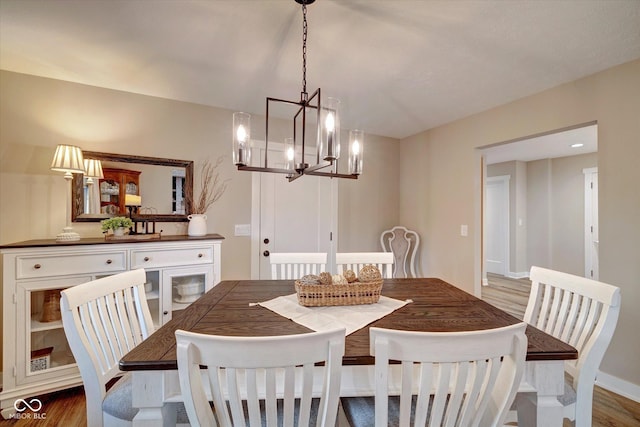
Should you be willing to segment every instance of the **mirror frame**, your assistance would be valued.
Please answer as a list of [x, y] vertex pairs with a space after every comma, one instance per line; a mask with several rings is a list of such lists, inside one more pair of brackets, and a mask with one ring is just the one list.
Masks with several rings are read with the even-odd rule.
[[[180, 160], [132, 155], [127, 155], [87, 151], [83, 151], [84, 158], [115, 162], [143, 164], [185, 168], [185, 187], [193, 189], [193, 178], [194, 162], [187, 160]], [[87, 217], [81, 217], [84, 212], [83, 178], [83, 174], [73, 174], [72, 193], [72, 222], [99, 222], [105, 218]], [[185, 209], [186, 214], [144, 214], [135, 216], [152, 221], [161, 222], [188, 222], [188, 216], [191, 212], [191, 207], [187, 202]]]

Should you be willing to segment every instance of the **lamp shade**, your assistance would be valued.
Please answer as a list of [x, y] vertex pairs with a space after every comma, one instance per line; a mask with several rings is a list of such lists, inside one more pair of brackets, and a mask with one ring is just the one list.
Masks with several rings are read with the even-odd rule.
[[56, 149], [50, 169], [56, 171], [76, 173], [84, 173], [83, 155], [81, 150], [79, 147], [67, 145], [58, 145]]
[[100, 179], [104, 178], [103, 169], [102, 171], [101, 161], [97, 159], [84, 159], [84, 173], [85, 177], [90, 178], [96, 178]]
[[137, 195], [130, 194], [126, 194], [125, 197], [125, 205], [128, 206], [141, 206], [141, 196]]

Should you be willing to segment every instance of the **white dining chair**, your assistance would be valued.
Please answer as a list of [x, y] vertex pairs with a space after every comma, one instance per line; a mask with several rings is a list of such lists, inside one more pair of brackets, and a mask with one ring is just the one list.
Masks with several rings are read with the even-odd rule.
[[329, 331], [295, 335], [255, 337], [220, 336], [194, 333], [180, 330], [176, 331], [178, 369], [181, 388], [187, 413], [192, 426], [212, 426], [221, 425], [222, 427], [275, 425], [294, 426], [335, 426], [339, 402], [342, 363], [345, 341], [345, 330], [341, 328]]
[[[60, 303], [63, 327], [71, 350], [81, 374], [86, 398], [87, 422], [88, 427], [117, 426], [130, 426], [138, 410], [132, 406], [132, 389], [131, 376], [127, 373], [120, 378], [107, 391], [107, 384], [122, 373], [117, 366], [120, 359], [154, 331], [153, 325], [144, 290], [146, 275], [144, 269], [137, 269], [102, 278], [62, 290]], [[173, 404], [178, 423], [187, 423], [188, 419], [181, 404]]]
[[313, 274], [317, 275], [326, 270], [327, 258], [327, 253], [271, 253], [269, 256], [270, 260], [272, 279], [297, 279], [308, 274]]
[[515, 396], [523, 374], [527, 348], [526, 323], [520, 323], [495, 329], [461, 332], [420, 332], [370, 328], [370, 350], [375, 359], [374, 375], [375, 397], [351, 397], [340, 399], [347, 421], [354, 427], [416, 426], [425, 426], [490, 427], [501, 426]]
[[357, 275], [361, 268], [367, 265], [374, 265], [379, 269], [382, 274], [383, 278], [393, 278], [393, 271], [394, 255], [390, 252], [363, 252], [357, 253], [353, 253], [336, 253], [336, 263], [337, 273], [341, 274], [346, 270], [353, 270]]
[[380, 241], [383, 251], [394, 253], [394, 267], [393, 278], [401, 278], [418, 277], [416, 267], [416, 256], [420, 242], [420, 238], [417, 233], [402, 226], [394, 226], [394, 227], [381, 233]]
[[[571, 381], [565, 384], [565, 394], [559, 399], [564, 408], [563, 416], [575, 422], [575, 427], [589, 427], [592, 423], [593, 390], [600, 364], [613, 335], [620, 311], [620, 291], [618, 287], [590, 279], [544, 268], [533, 266], [530, 271], [531, 291], [524, 317], [524, 321], [578, 349], [578, 359], [565, 361], [565, 372], [571, 377]], [[517, 396], [518, 417], [530, 417], [528, 410], [533, 410], [534, 406], [525, 393]]]

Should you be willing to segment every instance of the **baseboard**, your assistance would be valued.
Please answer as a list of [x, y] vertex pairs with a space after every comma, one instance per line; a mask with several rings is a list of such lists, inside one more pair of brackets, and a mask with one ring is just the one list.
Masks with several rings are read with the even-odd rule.
[[640, 403], [640, 386], [603, 372], [599, 372], [595, 383], [602, 388], [634, 401]]
[[506, 277], [514, 279], [518, 279], [527, 278], [529, 277], [529, 272], [527, 271], [523, 272], [508, 272]]

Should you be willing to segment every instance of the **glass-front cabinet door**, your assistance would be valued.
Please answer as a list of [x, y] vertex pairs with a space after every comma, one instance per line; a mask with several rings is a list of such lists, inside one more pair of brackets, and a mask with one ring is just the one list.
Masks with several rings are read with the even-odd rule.
[[203, 295], [213, 287], [213, 267], [209, 265], [207, 266], [200, 266], [170, 269], [163, 270], [162, 279], [161, 299], [163, 306], [162, 314], [165, 323], [173, 317], [174, 313], [187, 307]]
[[16, 349], [17, 353], [16, 380], [21, 384], [39, 381], [48, 377], [55, 377], [66, 371], [73, 373], [77, 371], [74, 359], [66, 338], [62, 324], [60, 306], [60, 292], [65, 288], [91, 280], [90, 276], [67, 279], [54, 279], [45, 281], [23, 282], [19, 284], [16, 298], [18, 318], [24, 320], [15, 324], [16, 330]]
[[161, 296], [161, 275], [159, 270], [147, 270], [146, 273], [145, 294], [155, 330], [167, 321], [162, 314], [163, 308], [160, 300]]

